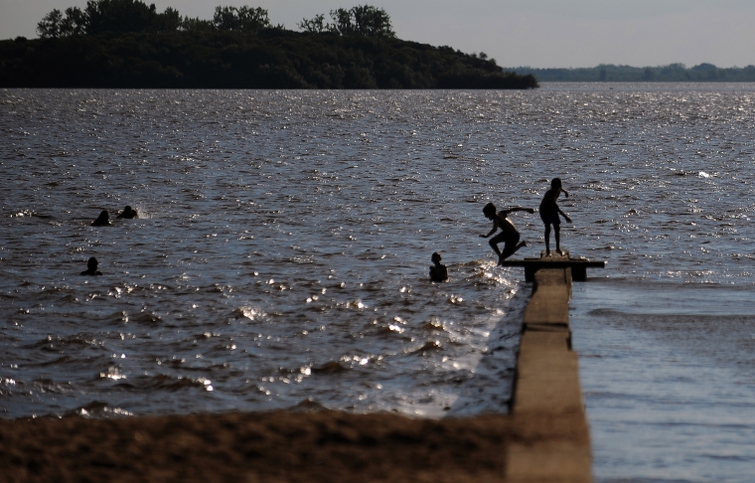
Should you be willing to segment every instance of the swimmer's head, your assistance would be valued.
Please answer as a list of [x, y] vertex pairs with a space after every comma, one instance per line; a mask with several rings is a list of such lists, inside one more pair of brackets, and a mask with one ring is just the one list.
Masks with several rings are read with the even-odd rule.
[[129, 219], [138, 218], [138, 216], [137, 211], [133, 209], [130, 205], [128, 205], [118, 214], [118, 218], [125, 218]]
[[441, 259], [441, 255], [439, 253], [435, 252], [434, 252], [431, 257], [431, 261], [434, 263], [440, 263]]
[[96, 258], [94, 257], [90, 257], [87, 263], [87, 267], [90, 271], [94, 271], [96, 270], [98, 266], [98, 262]]
[[109, 215], [107, 211], [103, 210], [95, 221], [92, 222], [92, 225], [95, 226], [109, 225], [110, 224], [109, 219]]

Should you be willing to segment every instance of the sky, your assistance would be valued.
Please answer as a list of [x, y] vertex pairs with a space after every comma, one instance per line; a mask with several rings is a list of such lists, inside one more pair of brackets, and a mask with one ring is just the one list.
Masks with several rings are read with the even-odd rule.
[[[272, 24], [282, 24], [289, 30], [299, 30], [296, 24], [305, 18], [310, 19], [320, 13], [329, 18], [330, 10], [365, 4], [384, 9], [389, 15], [398, 38], [439, 46], [449, 46], [466, 53], [485, 53], [503, 67], [572, 68], [611, 64], [644, 67], [682, 63], [688, 67], [708, 63], [721, 67], [743, 67], [755, 64], [755, 0], [398, 0], [281, 0], [145, 0], [147, 4], [154, 3], [159, 13], [167, 7], [175, 8], [181, 15], [211, 20], [216, 6], [247, 6], [267, 9]], [[86, 7], [86, 0], [0, 0], [0, 39], [37, 37], [36, 26], [43, 16], [56, 8], [62, 11], [71, 6]]]

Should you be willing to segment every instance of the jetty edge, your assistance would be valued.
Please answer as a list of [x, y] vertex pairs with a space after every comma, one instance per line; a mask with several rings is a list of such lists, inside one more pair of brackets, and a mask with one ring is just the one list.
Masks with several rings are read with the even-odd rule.
[[[528, 261], [533, 282], [531, 299], [525, 309], [520, 347], [517, 360], [511, 408], [511, 414], [518, 433], [528, 435], [521, 441], [513, 441], [507, 446], [506, 463], [506, 481], [510, 483], [541, 482], [545, 481], [566, 483], [591, 482], [591, 443], [579, 380], [578, 355], [572, 348], [569, 321], [569, 306], [573, 277], [572, 260], [566, 251], [563, 255], [556, 255]], [[580, 271], [590, 265], [579, 259], [580, 278], [585, 279]], [[507, 266], [529, 266], [510, 261]], [[604, 262], [596, 263], [594, 266], [604, 266]]]

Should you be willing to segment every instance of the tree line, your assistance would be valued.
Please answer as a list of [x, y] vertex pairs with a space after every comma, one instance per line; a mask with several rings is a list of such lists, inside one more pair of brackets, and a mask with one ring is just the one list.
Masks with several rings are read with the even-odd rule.
[[720, 68], [708, 63], [700, 64], [689, 68], [679, 62], [669, 65], [653, 67], [634, 67], [622, 65], [603, 64], [590, 68], [541, 68], [519, 67], [509, 69], [523, 75], [535, 75], [540, 81], [549, 82], [755, 82], [755, 66], [749, 65], [743, 68]]
[[[148, 5], [140, 0], [88, 0], [86, 8], [70, 7], [64, 11], [54, 9], [43, 17], [36, 27], [40, 38], [56, 38], [77, 35], [95, 35], [107, 32], [116, 33], [134, 32], [221, 31], [255, 32], [267, 28], [273, 28], [267, 10], [260, 8], [224, 6], [216, 6], [212, 20], [184, 17], [171, 7], [167, 7], [164, 12], [158, 13], [154, 4]], [[371, 37], [396, 37], [391, 25], [390, 17], [384, 9], [363, 5], [348, 9], [340, 8], [330, 11], [331, 22], [326, 22], [324, 14], [317, 15], [312, 19], [304, 19], [296, 25], [303, 31], [313, 33], [333, 33], [341, 35], [359, 35]], [[274, 27], [284, 29], [283, 24]]]
[[331, 11], [331, 21], [326, 21], [324, 15], [299, 22], [299, 32], [272, 25], [265, 9], [246, 7], [216, 7], [213, 20], [189, 19], [168, 7], [162, 13], [138, 0], [90, 0], [84, 9], [68, 8], [64, 13], [53, 9], [39, 24], [40, 39], [19, 38], [0, 41], [0, 87], [127, 88], [220, 88], [433, 89], [437, 88], [494, 89], [527, 89], [539, 86], [534, 76], [506, 72], [484, 54], [466, 54], [447, 46], [437, 47], [397, 39], [391, 25], [390, 18], [384, 10], [365, 5]]

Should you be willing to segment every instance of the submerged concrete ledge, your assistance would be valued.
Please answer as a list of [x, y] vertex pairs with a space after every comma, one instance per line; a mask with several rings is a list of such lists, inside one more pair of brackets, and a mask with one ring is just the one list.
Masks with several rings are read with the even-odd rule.
[[525, 309], [521, 344], [518, 356], [511, 410], [512, 422], [522, 439], [513, 441], [507, 446], [506, 482], [591, 482], [591, 454], [589, 432], [580, 388], [577, 353], [571, 350], [571, 334], [568, 315], [572, 281], [571, 267], [545, 268], [534, 272], [532, 299]]

